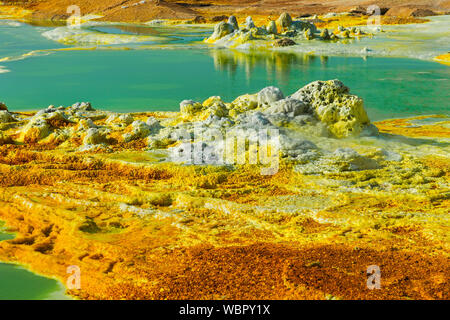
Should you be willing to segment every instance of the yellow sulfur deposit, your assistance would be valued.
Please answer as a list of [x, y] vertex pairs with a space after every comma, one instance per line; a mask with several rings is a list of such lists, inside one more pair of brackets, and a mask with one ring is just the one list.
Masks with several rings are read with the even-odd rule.
[[20, 20], [27, 19], [31, 17], [32, 11], [24, 9], [19, 7], [13, 6], [1, 5], [0, 8], [0, 19], [11, 19]]
[[450, 53], [446, 53], [448, 54], [444, 54], [436, 57], [435, 58], [434, 60], [438, 62], [443, 64], [450, 65]]

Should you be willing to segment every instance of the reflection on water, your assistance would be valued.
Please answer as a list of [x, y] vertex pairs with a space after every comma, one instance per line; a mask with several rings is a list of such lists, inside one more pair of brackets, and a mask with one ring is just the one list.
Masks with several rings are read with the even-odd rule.
[[[246, 92], [256, 92], [263, 86], [274, 85], [279, 87], [287, 94], [294, 92], [308, 83], [317, 80], [341, 79], [350, 89], [352, 93], [364, 98], [370, 118], [374, 120], [423, 114], [448, 114], [448, 108], [441, 102], [449, 100], [449, 69], [438, 64], [414, 60], [365, 57], [329, 57], [325, 55], [302, 54], [290, 51], [242, 51], [222, 49], [216, 49], [209, 52], [214, 64], [215, 71], [232, 84]], [[222, 89], [227, 85], [222, 84]]]
[[53, 20], [33, 19], [29, 19], [31, 20], [22, 21], [25, 23], [31, 26], [38, 27], [47, 27], [52, 28], [64, 26], [67, 26], [67, 22], [60, 20]]
[[312, 64], [318, 64], [326, 68], [328, 61], [328, 56], [318, 56], [310, 54], [276, 51], [258, 51], [246, 52], [223, 49], [210, 50], [210, 53], [214, 60], [214, 66], [217, 71], [227, 73], [231, 77], [235, 77], [239, 68], [245, 70], [246, 79], [249, 81], [253, 76], [254, 71], [259, 68], [265, 69], [267, 73], [267, 78], [275, 80], [281, 84], [288, 85], [293, 75], [291, 71], [306, 68]]
[[149, 35], [156, 36], [160, 34], [155, 28], [148, 27], [144, 26], [130, 25], [101, 25], [97, 26], [89, 27], [90, 30], [97, 31], [102, 33], [113, 34], [118, 34], [139, 35]]

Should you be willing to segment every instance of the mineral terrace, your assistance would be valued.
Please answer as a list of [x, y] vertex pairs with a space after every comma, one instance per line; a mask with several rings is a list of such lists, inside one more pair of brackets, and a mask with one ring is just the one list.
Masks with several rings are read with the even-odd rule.
[[272, 20], [265, 26], [257, 27], [251, 16], [247, 17], [244, 24], [240, 27], [235, 16], [230, 16], [227, 22], [223, 21], [215, 25], [214, 32], [205, 42], [233, 48], [247, 48], [251, 45], [261, 44], [271, 42], [273, 47], [282, 47], [291, 46], [296, 44], [295, 40], [311, 40], [315, 39], [325, 41], [336, 41], [365, 36], [371, 36], [373, 35], [363, 31], [361, 27], [350, 27], [346, 28], [339, 24], [334, 31], [327, 28], [319, 30], [314, 23], [315, 20], [324, 23], [326, 22], [321, 20], [308, 18], [293, 20], [289, 13], [283, 13], [276, 21]]
[[[180, 112], [156, 112], [121, 114], [95, 109], [88, 103], [77, 103], [68, 107], [51, 106], [37, 112], [14, 112], [0, 103], [0, 219], [17, 235], [15, 239], [0, 242], [0, 260], [21, 263], [34, 271], [66, 281], [68, 265], [78, 265], [81, 270], [81, 289], [67, 292], [80, 299], [420, 299], [449, 299], [449, 160], [449, 117], [437, 115], [370, 123], [363, 101], [338, 80], [312, 82], [289, 96], [273, 86], [256, 93], [243, 95], [230, 102], [212, 96], [203, 102], [188, 100], [180, 102]], [[380, 266], [382, 290], [367, 289], [367, 268], [372, 265]], [[240, 153], [218, 138], [229, 135], [245, 140]], [[265, 132], [268, 143], [250, 143], [253, 132]], [[245, 161], [222, 161], [225, 153]], [[276, 167], [264, 160], [262, 155], [278, 161]], [[261, 169], [274, 168], [263, 175]], [[252, 164], [249, 159], [261, 160]]]

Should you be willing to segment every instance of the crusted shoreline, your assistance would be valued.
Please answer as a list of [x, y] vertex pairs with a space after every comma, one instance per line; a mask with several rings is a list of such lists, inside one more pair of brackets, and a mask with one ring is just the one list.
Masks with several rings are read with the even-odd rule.
[[[180, 112], [161, 112], [122, 114], [96, 110], [88, 103], [78, 103], [68, 107], [53, 107], [30, 113], [7, 111], [6, 104], [0, 104], [0, 217], [17, 236], [14, 240], [0, 241], [0, 260], [23, 263], [36, 272], [58, 278], [65, 284], [67, 265], [78, 265], [81, 270], [81, 289], [67, 291], [74, 297], [87, 299], [448, 299], [448, 242], [449, 178], [449, 116], [421, 117], [381, 121], [372, 124], [365, 113], [363, 101], [338, 80], [313, 82], [287, 97], [277, 88], [272, 87], [225, 102], [219, 97], [212, 97], [203, 102], [185, 100], [180, 105]], [[261, 175], [262, 164], [218, 163], [218, 157], [202, 158], [202, 163], [174, 162], [172, 157], [191, 146], [210, 155], [221, 154], [220, 141], [209, 139], [216, 134], [250, 129], [279, 131], [279, 170], [268, 175]], [[369, 265], [380, 265], [383, 290], [368, 290], [366, 270]], [[252, 155], [247, 144], [244, 151], [247, 161]], [[203, 135], [196, 140], [195, 130], [200, 128]], [[182, 130], [189, 135], [177, 135]]]

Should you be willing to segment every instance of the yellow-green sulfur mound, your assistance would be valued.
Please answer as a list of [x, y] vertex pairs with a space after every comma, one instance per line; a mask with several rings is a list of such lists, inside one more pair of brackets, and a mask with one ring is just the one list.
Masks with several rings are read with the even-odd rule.
[[290, 97], [301, 100], [308, 103], [319, 120], [327, 124], [330, 131], [333, 135], [339, 138], [351, 136], [358, 136], [365, 130], [374, 130], [375, 128], [370, 125], [370, 121], [364, 108], [364, 104], [362, 99], [349, 93], [349, 88], [338, 80], [332, 80], [328, 81], [317, 81], [305, 86]]

